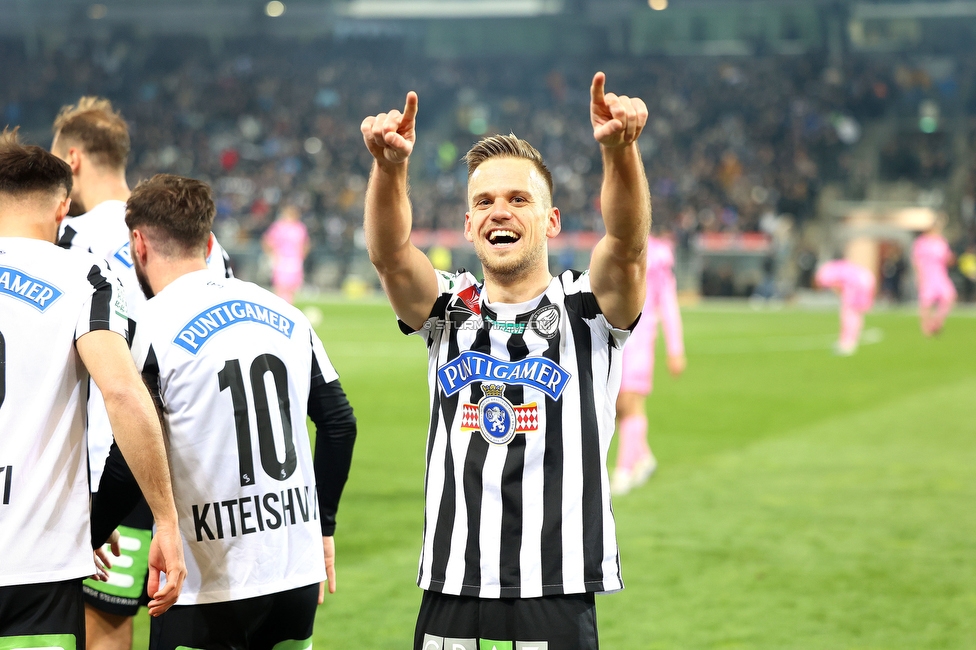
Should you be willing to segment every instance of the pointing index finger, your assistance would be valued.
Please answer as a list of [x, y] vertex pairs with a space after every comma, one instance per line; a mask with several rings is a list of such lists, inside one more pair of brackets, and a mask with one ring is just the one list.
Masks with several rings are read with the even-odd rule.
[[404, 108], [402, 121], [409, 123], [413, 122], [418, 110], [418, 95], [413, 91], [409, 91], [406, 97], [406, 103]]
[[604, 92], [606, 76], [604, 72], [597, 72], [594, 76], [591, 86], [591, 101], [596, 104], [603, 104], [605, 99], [604, 96]]

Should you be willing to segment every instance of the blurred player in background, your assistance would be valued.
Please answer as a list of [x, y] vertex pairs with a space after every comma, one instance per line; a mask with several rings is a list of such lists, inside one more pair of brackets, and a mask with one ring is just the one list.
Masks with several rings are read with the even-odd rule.
[[306, 226], [301, 222], [301, 210], [291, 203], [282, 208], [278, 218], [266, 232], [262, 238], [262, 246], [272, 263], [272, 285], [274, 293], [290, 304], [294, 302], [294, 295], [302, 286], [304, 278], [304, 261], [311, 249], [311, 244]]
[[[126, 180], [125, 169], [130, 149], [130, 137], [125, 121], [106, 98], [82, 97], [76, 105], [63, 106], [54, 123], [51, 152], [69, 164], [73, 178], [72, 211], [76, 216], [61, 223], [59, 246], [89, 252], [103, 259], [120, 280], [133, 322], [138, 321], [138, 311], [146, 299], [139, 288], [130, 254], [128, 230], [125, 223], [125, 202], [131, 194]], [[132, 643], [132, 618], [146, 602], [144, 583], [148, 575], [147, 555], [153, 522], [150, 509], [141, 502], [124, 521], [119, 533], [126, 539], [120, 550], [127, 558], [110, 570], [108, 582], [89, 580], [84, 584], [88, 625], [88, 650], [128, 650]], [[98, 389], [93, 387], [89, 399], [88, 436], [92, 490], [97, 492], [105, 460], [112, 442], [112, 432]], [[208, 264], [217, 274], [230, 276], [229, 258], [212, 235], [208, 244]]]
[[647, 421], [645, 400], [652, 390], [654, 354], [658, 325], [660, 321], [665, 336], [668, 370], [675, 377], [681, 376], [686, 366], [681, 319], [678, 305], [674, 264], [673, 245], [670, 239], [651, 236], [648, 240], [647, 267], [647, 287], [643, 313], [624, 349], [621, 389], [616, 404], [618, 430], [619, 434], [617, 459], [611, 483], [611, 492], [616, 495], [621, 495], [644, 483], [656, 469], [657, 461], [647, 442]]
[[[179, 648], [306, 648], [310, 645], [321, 582], [328, 576], [329, 590], [335, 592], [334, 543], [335, 513], [349, 470], [356, 433], [355, 417], [321, 342], [302, 312], [257, 285], [219, 276], [207, 269], [206, 254], [215, 208], [209, 186], [197, 180], [161, 174], [137, 185], [126, 206], [132, 255], [140, 285], [150, 300], [142, 306], [131, 351], [161, 410], [167, 430], [175, 496], [189, 573], [177, 606], [152, 622], [150, 648], [168, 650]], [[103, 475], [93, 514], [93, 538], [102, 542], [131, 505], [134, 489], [114, 446]], [[314, 461], [306, 423], [310, 416], [317, 431]]]
[[838, 259], [823, 264], [818, 269], [815, 276], [815, 282], [817, 286], [831, 289], [840, 294], [840, 336], [835, 348], [837, 354], [843, 356], [851, 356], [856, 350], [859, 342], [864, 320], [864, 314], [871, 309], [873, 303], [876, 283], [875, 276], [868, 270], [848, 260]]
[[915, 240], [912, 250], [912, 260], [916, 275], [921, 329], [923, 334], [928, 337], [940, 332], [948, 315], [956, 301], [957, 295], [955, 287], [946, 270], [956, 259], [942, 233], [942, 218], [937, 218], [931, 228]]
[[[62, 250], [54, 245], [59, 224], [69, 209], [72, 180], [70, 167], [43, 149], [18, 145], [13, 133], [0, 134], [0, 463], [0, 648], [85, 647], [85, 617], [81, 578], [94, 572], [90, 540], [88, 452], [85, 442], [85, 396], [90, 375], [103, 394], [107, 417], [157, 519], [158, 533], [146, 553], [150, 567], [150, 612], [158, 615], [176, 601], [186, 572], [162, 431], [150, 396], [134, 366], [126, 342], [128, 324], [122, 292], [102, 259], [90, 254]], [[167, 572], [166, 586], [159, 590], [159, 571]]]
[[605, 76], [597, 72], [591, 86], [590, 119], [605, 165], [600, 201], [607, 234], [596, 244], [588, 273], [569, 271], [553, 278], [548, 267], [548, 240], [561, 232], [560, 212], [552, 203], [552, 178], [538, 151], [513, 135], [485, 137], [468, 152], [468, 210], [464, 219], [464, 237], [472, 243], [484, 270], [483, 284], [469, 272], [439, 273], [410, 239], [412, 215], [408, 192], [408, 160], [416, 141], [417, 94], [409, 92], [404, 110], [367, 117], [360, 128], [374, 162], [367, 190], [364, 224], [368, 251], [404, 333], [420, 335], [428, 349], [431, 417], [428, 438], [424, 536], [418, 583], [424, 591], [414, 638], [414, 650], [469, 648], [550, 648], [564, 650], [596, 650], [598, 643], [594, 594], [623, 588], [605, 460], [614, 429], [613, 408], [619, 387], [621, 350], [639, 316], [644, 294], [647, 237], [650, 224], [650, 195], [637, 141], [648, 116], [643, 100], [604, 92]]

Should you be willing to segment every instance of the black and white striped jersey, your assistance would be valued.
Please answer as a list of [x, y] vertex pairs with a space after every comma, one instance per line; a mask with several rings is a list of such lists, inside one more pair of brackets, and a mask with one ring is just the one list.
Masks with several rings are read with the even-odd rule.
[[611, 592], [622, 588], [606, 461], [614, 426], [615, 404], [621, 377], [621, 349], [630, 332], [612, 327], [603, 315], [590, 288], [589, 274], [569, 271], [553, 279], [542, 296], [522, 304], [490, 304], [471, 273], [437, 274], [440, 293], [430, 317], [418, 333], [427, 341], [431, 403], [425, 484], [425, 524], [418, 585], [427, 590], [486, 598], [531, 597], [588, 592]]
[[[125, 201], [109, 200], [97, 205], [84, 214], [62, 221], [58, 245], [64, 248], [89, 252], [103, 259], [118, 278], [125, 292], [130, 318], [138, 320], [139, 308], [147, 301], [138, 283], [129, 248], [129, 231], [125, 221]], [[113, 438], [101, 394], [93, 384], [90, 395], [88, 419], [91, 481], [93, 490], [97, 490], [102, 472]], [[227, 253], [211, 234], [212, 246], [207, 260], [208, 268], [224, 277], [233, 277]]]
[[89, 507], [90, 494], [85, 435], [85, 399], [89, 376], [75, 348], [75, 341], [95, 330], [111, 330], [124, 337], [127, 330], [126, 306], [119, 285], [102, 260], [88, 254], [63, 250], [48, 242], [24, 238], [0, 238], [0, 559], [0, 586], [61, 581], [91, 575], [94, 567], [90, 542]]

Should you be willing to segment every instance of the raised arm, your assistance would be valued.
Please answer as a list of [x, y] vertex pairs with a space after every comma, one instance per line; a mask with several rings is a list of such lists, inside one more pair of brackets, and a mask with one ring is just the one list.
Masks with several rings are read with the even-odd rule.
[[366, 194], [364, 224], [367, 248], [370, 259], [377, 271], [382, 285], [398, 318], [414, 329], [420, 329], [432, 310], [437, 297], [437, 281], [434, 269], [427, 257], [410, 240], [412, 216], [408, 193], [408, 160], [416, 140], [415, 121], [418, 105], [417, 94], [411, 91], [407, 96], [404, 111], [395, 110], [366, 118], [361, 125], [364, 141], [374, 160]]
[[[150, 548], [150, 567], [149, 594], [153, 599], [149, 604], [150, 613], [156, 616], [166, 611], [178, 598], [186, 572], [177, 514], [170, 478], [168, 459], [157, 413], [151, 397], [134, 364], [124, 338], [115, 332], [100, 330], [90, 332], [79, 338], [76, 344], [79, 355], [102, 394], [115, 438], [153, 513], [157, 531]], [[166, 573], [166, 585], [159, 590], [159, 571]]]
[[596, 246], [591, 258], [590, 270], [592, 290], [605, 316], [611, 325], [620, 328], [630, 327], [640, 314], [645, 294], [646, 249], [651, 217], [650, 193], [637, 143], [638, 138], [647, 120], [647, 108], [642, 100], [604, 92], [605, 74], [599, 71], [594, 77], [591, 88], [591, 120], [594, 130], [594, 138], [600, 143], [604, 169], [601, 197], [601, 205], [606, 234]]

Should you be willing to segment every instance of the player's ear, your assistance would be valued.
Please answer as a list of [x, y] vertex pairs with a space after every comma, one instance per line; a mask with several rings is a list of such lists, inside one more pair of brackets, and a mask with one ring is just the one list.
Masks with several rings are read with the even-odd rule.
[[77, 147], [68, 147], [67, 156], [65, 160], [71, 169], [73, 175], [77, 175], [82, 165], [82, 153]]
[[59, 226], [63, 220], [67, 215], [69, 211], [70, 207], [71, 201], [70, 197], [65, 197], [59, 204], [56, 211], [56, 220]]
[[474, 242], [474, 238], [472, 232], [471, 217], [470, 212], [465, 213], [463, 233], [466, 240], [470, 242]]
[[552, 238], [558, 235], [561, 231], [561, 216], [558, 208], [552, 207], [549, 211], [546, 234], [548, 238]]
[[130, 231], [130, 253], [133, 258], [138, 257], [140, 263], [144, 263], [146, 258], [147, 248], [147, 243], [142, 231], [135, 229]]

